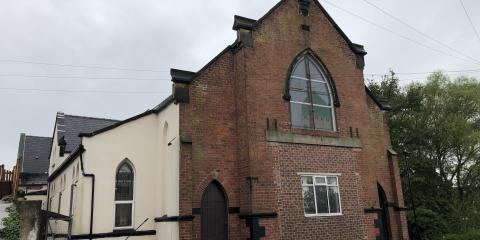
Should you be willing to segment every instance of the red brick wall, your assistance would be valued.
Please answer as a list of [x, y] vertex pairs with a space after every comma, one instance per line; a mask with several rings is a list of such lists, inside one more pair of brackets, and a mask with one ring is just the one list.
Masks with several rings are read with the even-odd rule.
[[[275, 164], [275, 169], [278, 173], [279, 177], [277, 184], [278, 194], [280, 195], [279, 208], [280, 222], [282, 230], [282, 239], [362, 239], [364, 234], [363, 223], [363, 208], [359, 207], [360, 193], [360, 177], [358, 173], [359, 149], [353, 149], [307, 145], [299, 145], [271, 143], [269, 149], [272, 153]], [[338, 176], [342, 209], [342, 216], [314, 217], [304, 217], [303, 198], [299, 172], [318, 173], [342, 173]]]
[[[260, 224], [266, 227], [267, 236], [262, 239], [366, 239], [375, 239], [379, 231], [373, 225], [376, 215], [364, 213], [364, 208], [378, 207], [377, 181], [382, 184], [389, 200], [401, 194], [401, 186], [393, 179], [396, 163], [389, 162], [387, 152], [390, 142], [387, 128], [383, 121], [383, 114], [365, 93], [362, 70], [357, 68], [355, 54], [317, 6], [311, 3], [309, 17], [298, 15], [298, 0], [287, 0], [253, 30], [253, 47], [244, 47], [237, 52], [226, 51], [202, 72], [190, 85], [190, 103], [180, 103], [180, 135], [191, 137], [192, 144], [185, 143], [181, 145], [180, 210], [182, 215], [192, 214], [192, 208], [200, 208], [203, 190], [212, 180], [217, 179], [226, 191], [229, 207], [240, 207], [241, 213], [276, 212], [279, 217], [271, 219], [261, 219]], [[309, 47], [321, 60], [330, 73], [338, 92], [340, 106], [335, 109], [338, 131], [334, 133], [291, 129], [289, 103], [282, 98], [289, 67], [295, 56]], [[306, 218], [303, 213], [303, 204], [299, 172], [330, 172], [343, 174], [339, 176], [343, 216]], [[354, 131], [358, 128], [362, 149], [317, 146], [285, 143], [266, 143], [267, 117], [271, 123], [277, 121], [278, 131], [319, 136], [350, 137], [350, 126]], [[229, 214], [229, 239], [246, 239], [249, 233], [244, 220], [238, 219], [238, 214]], [[196, 215], [193, 222], [180, 223], [181, 239], [200, 239], [200, 216]], [[392, 233], [395, 239], [400, 239], [400, 226], [405, 216], [395, 217], [391, 208]], [[307, 33], [301, 30], [301, 24], [309, 24], [311, 31]], [[259, 178], [250, 184], [246, 177]]]

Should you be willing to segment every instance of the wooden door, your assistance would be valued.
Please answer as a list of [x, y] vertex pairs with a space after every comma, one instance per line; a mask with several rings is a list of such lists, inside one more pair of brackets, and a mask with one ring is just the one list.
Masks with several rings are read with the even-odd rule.
[[227, 206], [227, 202], [224, 191], [220, 187], [218, 183], [212, 182], [206, 189], [204, 193], [202, 198], [201, 211], [201, 230], [202, 240], [228, 240], [228, 221]]
[[381, 185], [379, 184], [377, 185], [378, 189], [380, 208], [382, 209], [380, 213], [379, 211], [378, 218], [379, 224], [380, 240], [387, 240], [391, 239], [390, 228], [389, 218], [388, 209], [388, 203], [386, 195]]

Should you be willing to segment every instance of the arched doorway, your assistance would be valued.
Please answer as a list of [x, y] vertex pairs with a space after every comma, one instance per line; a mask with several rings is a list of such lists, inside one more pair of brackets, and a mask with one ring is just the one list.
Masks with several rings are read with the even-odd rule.
[[379, 240], [387, 240], [391, 239], [389, 218], [388, 207], [388, 203], [386, 195], [384, 190], [381, 185], [377, 183], [379, 198], [379, 202], [381, 210], [378, 215], [379, 227], [380, 236]]
[[201, 206], [201, 230], [202, 240], [228, 240], [228, 223], [227, 202], [226, 195], [221, 187], [218, 182], [214, 181], [208, 185], [203, 194]]

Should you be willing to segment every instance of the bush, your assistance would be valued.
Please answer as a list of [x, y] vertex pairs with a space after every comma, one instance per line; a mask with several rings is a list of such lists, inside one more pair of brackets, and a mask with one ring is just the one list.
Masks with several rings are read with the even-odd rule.
[[4, 228], [0, 230], [0, 239], [9, 240], [18, 240], [20, 235], [20, 218], [19, 214], [15, 205], [11, 205], [6, 209], [8, 213], [7, 217], [3, 219], [3, 224]]
[[426, 240], [435, 239], [444, 234], [447, 230], [447, 224], [445, 220], [437, 213], [428, 209], [422, 208], [416, 208], [417, 220], [418, 221], [416, 227], [413, 223], [414, 219], [412, 211], [408, 213], [408, 216], [412, 239], [424, 239]]
[[443, 240], [480, 240], [480, 231], [473, 231], [475, 232], [471, 232], [460, 234], [449, 234], [442, 238], [437, 238], [440, 240], [440, 239]]
[[5, 202], [10, 202], [8, 203], [12, 202], [13, 198], [12, 199], [12, 195], [8, 195], [4, 196], [1, 200]]

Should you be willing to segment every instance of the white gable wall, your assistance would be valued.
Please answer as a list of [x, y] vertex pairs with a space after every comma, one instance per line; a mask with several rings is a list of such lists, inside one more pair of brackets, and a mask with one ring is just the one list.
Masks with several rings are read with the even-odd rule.
[[[178, 223], [155, 223], [153, 218], [165, 215], [172, 216], [177, 216], [179, 212], [179, 151], [180, 147], [179, 128], [179, 106], [172, 103], [158, 114], [151, 114], [90, 138], [83, 138], [82, 142], [86, 150], [83, 155], [85, 173], [94, 173], [96, 178], [95, 187], [94, 224], [93, 233], [108, 233], [114, 231], [115, 207], [114, 203], [115, 183], [115, 176], [117, 168], [124, 159], [129, 159], [134, 169], [134, 199], [133, 224], [136, 229], [146, 218], [150, 218], [138, 231], [157, 230], [157, 237], [151, 236], [137, 237], [133, 239], [178, 239]], [[91, 179], [83, 177], [75, 189], [74, 205], [73, 234], [89, 234], [90, 215]], [[63, 195], [62, 199], [67, 206], [70, 198]], [[168, 146], [170, 140], [172, 144]]]
[[69, 153], [65, 153], [63, 157], [60, 156], [60, 148], [58, 145], [58, 129], [57, 124], [55, 124], [54, 129], [53, 139], [51, 149], [50, 159], [49, 168], [49, 175], [53, 173], [63, 162], [69, 155]]

